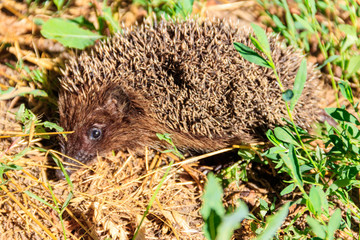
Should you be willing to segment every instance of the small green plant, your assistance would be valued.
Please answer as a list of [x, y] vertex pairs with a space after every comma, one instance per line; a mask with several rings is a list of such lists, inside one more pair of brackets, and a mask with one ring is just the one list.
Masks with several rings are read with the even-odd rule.
[[[221, 170], [221, 171], [217, 176], [221, 181], [222, 187], [224, 188], [226, 187], [233, 182], [237, 184], [241, 181], [239, 180], [247, 182], [248, 181], [247, 170], [247, 166], [249, 165], [250, 161], [260, 161], [258, 157], [258, 154], [255, 149], [246, 146], [246, 147], [239, 148], [237, 153], [241, 158], [241, 160], [232, 165]], [[236, 147], [240, 147], [238, 146], [233, 146]]]
[[170, 152], [172, 153], [179, 157], [179, 158], [184, 159], [184, 156], [179, 152], [177, 148], [173, 142], [171, 138], [171, 135], [167, 133], [162, 134], [158, 133], [156, 133], [156, 137], [157, 136], [159, 140], [161, 140], [165, 141], [172, 146], [172, 149], [169, 149], [162, 152], [165, 153]]
[[[219, 179], [215, 177], [212, 173], [208, 173], [208, 181], [205, 187], [205, 191], [203, 195], [203, 204], [200, 212], [204, 220], [204, 224], [203, 229], [205, 237], [209, 240], [224, 240], [231, 239], [234, 231], [239, 228], [241, 223], [245, 218], [252, 219], [257, 219], [251, 214], [249, 214], [248, 209], [245, 203], [241, 201], [239, 201], [237, 208], [232, 210], [225, 210], [222, 201], [223, 190], [221, 188]], [[276, 213], [270, 216], [268, 216], [265, 223], [265, 213], [262, 214], [262, 228], [258, 228], [256, 232], [257, 236], [257, 240], [271, 239], [275, 235], [287, 216], [290, 203], [287, 203]], [[263, 206], [267, 207], [267, 203], [262, 200]], [[275, 209], [273, 205], [271, 209]]]
[[46, 132], [46, 128], [60, 132], [62, 132], [63, 128], [54, 123], [47, 121], [42, 122], [37, 118], [35, 114], [30, 111], [30, 110], [26, 109], [24, 104], [21, 104], [16, 114], [15, 115], [15, 119], [20, 122], [22, 123], [22, 130], [25, 134], [29, 134], [34, 136], [42, 136], [42, 138], [49, 138], [50, 134]]
[[133, 2], [141, 6], [146, 9], [146, 10], [150, 16], [154, 13], [157, 18], [161, 18], [163, 16], [168, 19], [182, 18], [184, 19], [189, 16], [192, 12], [192, 11], [194, 0], [182, 0], [184, 1], [176, 0], [169, 0], [171, 1], [165, 0], [134, 0]]
[[259, 212], [256, 216], [252, 214], [250, 214], [249, 219], [251, 219], [253, 220], [250, 225], [252, 231], [256, 233], [256, 234], [260, 234], [263, 230], [266, 225], [266, 218], [269, 213], [273, 213], [275, 210], [275, 204], [276, 198], [270, 206], [269, 205], [265, 200], [261, 199], [259, 199]]
[[[41, 85], [45, 85], [47, 82], [46, 77], [41, 70], [37, 69], [33, 70], [30, 70], [29, 67], [25, 66], [22, 59], [20, 58], [16, 64], [15, 66], [10, 64], [7, 64], [7, 66], [19, 72], [20, 73], [24, 73], [22, 77], [24, 80], [34, 82], [37, 86]], [[9, 87], [5, 90], [0, 90], [0, 100], [8, 100], [18, 96], [24, 96], [29, 94], [34, 96], [35, 97], [48, 97], [47, 91], [39, 89], [35, 89], [28, 87], [22, 86], [24, 87], [19, 87], [15, 88], [13, 87]]]
[[4, 174], [9, 171], [13, 171], [20, 170], [24, 169], [22, 167], [12, 163], [4, 164], [6, 163], [0, 163], [0, 180], [1, 178], [0, 188], [1, 190], [1, 185], [3, 185], [7, 184], [8, 180], [6, 181], [4, 181], [4, 179], [3, 174]]
[[58, 12], [61, 12], [68, 8], [72, 1], [66, 0], [54, 0], [50, 1], [36, 0], [26, 0], [25, 2], [29, 5], [27, 10], [32, 13], [35, 9], [40, 10], [38, 9], [45, 10], [46, 10], [55, 6]]
[[248, 214], [248, 210], [246, 204], [242, 202], [239, 202], [239, 206], [231, 213], [227, 213], [223, 205], [222, 200], [223, 191], [219, 183], [213, 174], [209, 173], [207, 177], [208, 177], [208, 181], [205, 187], [205, 191], [203, 195], [203, 202], [201, 210], [201, 214], [204, 220], [204, 224], [203, 229], [205, 237], [209, 240], [225, 240], [230, 239], [232, 235], [234, 230], [240, 227], [241, 221], [246, 218]]
[[73, 184], [71, 180], [61, 162], [57, 157], [56, 155], [53, 155], [53, 159], [64, 174], [66, 180], [68, 184], [69, 187], [70, 185], [70, 190], [66, 199], [62, 205], [57, 199], [50, 184], [49, 183], [47, 184], [48, 190], [49, 190], [52, 197], [53, 203], [54, 204], [48, 203], [48, 202], [37, 195], [29, 191], [24, 191], [27, 195], [40, 202], [54, 210], [58, 215], [59, 217], [63, 232], [64, 239], [67, 239], [66, 234], [66, 232], [63, 218], [63, 214], [70, 202], [74, 194], [73, 191]]
[[[112, 10], [107, 4], [104, 0], [102, 7], [102, 11], [99, 16], [97, 10], [96, 12], [99, 29], [95, 28], [94, 24], [89, 21], [82, 16], [69, 20], [61, 18], [52, 18], [45, 22], [39, 19], [34, 20], [38, 25], [42, 25], [41, 33], [45, 38], [54, 39], [58, 41], [65, 46], [82, 50], [89, 46], [92, 46], [99, 39], [104, 38], [105, 33], [108, 28], [110, 34], [114, 34], [122, 31], [121, 30], [119, 23], [114, 17]], [[97, 30], [97, 33], [92, 32]]]
[[[15, 119], [20, 122], [21, 122], [22, 126], [22, 131], [24, 134], [15, 135], [15, 137], [22, 137], [29, 136], [29, 143], [36, 138], [40, 136], [42, 138], [46, 139], [50, 138], [51, 133], [47, 132], [46, 129], [55, 130], [61, 132], [64, 130], [56, 124], [51, 122], [46, 121], [42, 122], [37, 118], [35, 114], [30, 111], [31, 110], [26, 109], [23, 103], [15, 114]], [[10, 158], [10, 161], [0, 163], [0, 177], [2, 182], [4, 183], [3, 174], [8, 171], [15, 170], [22, 170], [22, 167], [18, 166], [14, 162], [23, 156], [33, 148], [29, 146]], [[0, 136], [3, 138], [14, 137], [12, 136]]]
[[[23, 103], [15, 114], [15, 119], [22, 124], [22, 130], [24, 134], [17, 135], [17, 137], [22, 137], [29, 136], [29, 143], [40, 136], [42, 138], [49, 138], [51, 133], [46, 132], [46, 129], [56, 130], [61, 132], [64, 129], [53, 123], [46, 121], [43, 122], [38, 119], [35, 114], [30, 111], [31, 110], [26, 109]], [[71, 189], [65, 202], [61, 205], [54, 194], [51, 186], [48, 182], [47, 187], [50, 192], [52, 196], [53, 204], [51, 204], [35, 194], [27, 190], [24, 193], [51, 208], [58, 213], [61, 223], [63, 229], [64, 237], [66, 240], [66, 235], [64, 222], [62, 216], [71, 199], [73, 195], [73, 185], [70, 179], [60, 161], [56, 157], [55, 161], [58, 165], [63, 171], [66, 179]], [[3, 174], [9, 171], [22, 170], [23, 168], [13, 163], [18, 159], [22, 157], [29, 151], [34, 148], [30, 145], [25, 148], [19, 153], [13, 156], [9, 157], [10, 161], [7, 163], [0, 163], [0, 174], [1, 182], [0, 186], [7, 184], [8, 181], [4, 181]], [[46, 151], [46, 150], [36, 147], [41, 151]], [[11, 137], [9, 136], [1, 136], [4, 137]]]
[[[321, 0], [317, 1], [313, 0], [295, 0], [297, 13], [291, 13], [290, 9], [286, 0], [278, 0], [274, 1], [264, 0], [257, 0], [264, 7], [265, 11], [272, 21], [268, 24], [273, 27], [273, 30], [282, 34], [290, 45], [299, 47], [307, 53], [312, 52], [311, 46], [316, 44], [322, 55], [324, 60], [319, 67], [323, 69], [324, 65], [331, 79], [333, 87], [337, 95], [338, 87], [334, 77], [339, 77], [344, 80], [349, 80], [357, 84], [358, 89], [360, 86], [359, 78], [360, 62], [360, 37], [360, 31], [359, 24], [357, 20], [360, 16], [360, 11], [359, 2], [352, 0], [336, 1]], [[279, 10], [276, 12], [284, 12], [284, 18], [279, 18], [278, 13], [274, 14], [268, 9], [275, 9]], [[335, 76], [334, 69], [339, 69], [342, 74]], [[339, 12], [344, 12], [347, 14], [339, 14]]]

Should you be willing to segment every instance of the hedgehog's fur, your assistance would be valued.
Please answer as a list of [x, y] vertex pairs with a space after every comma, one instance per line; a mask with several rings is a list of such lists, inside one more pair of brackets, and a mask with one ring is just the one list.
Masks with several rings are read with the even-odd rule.
[[[264, 136], [264, 131], [282, 123], [281, 118], [288, 115], [277, 83], [272, 70], [248, 62], [234, 49], [233, 42], [240, 42], [248, 46], [252, 45], [249, 39], [249, 30], [242, 27], [219, 20], [206, 20], [202, 23], [192, 20], [180, 22], [164, 21], [130, 29], [124, 29], [122, 34], [118, 34], [104, 42], [99, 43], [90, 53], [83, 52], [80, 57], [71, 59], [60, 82], [62, 87], [59, 98], [60, 123], [65, 129], [74, 131], [63, 144], [63, 152], [85, 163], [99, 154], [113, 150], [129, 148], [135, 150], [143, 146], [160, 147], [156, 133], [170, 133], [175, 144], [182, 150], [193, 150], [203, 152], [214, 150], [236, 143], [241, 143]], [[272, 56], [285, 89], [292, 88], [293, 82], [303, 56], [298, 52], [290, 48], [281, 47], [277, 37], [269, 35]], [[316, 86], [319, 73], [309, 64], [306, 86], [296, 106], [294, 113], [296, 124], [306, 127], [314, 120], [317, 109]], [[94, 126], [102, 130], [103, 134], [100, 140], [89, 140], [89, 129]]]

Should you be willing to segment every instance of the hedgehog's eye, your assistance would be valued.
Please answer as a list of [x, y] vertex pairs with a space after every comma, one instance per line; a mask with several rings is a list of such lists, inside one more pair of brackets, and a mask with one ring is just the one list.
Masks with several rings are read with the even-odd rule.
[[99, 140], [102, 136], [102, 130], [98, 128], [94, 127], [95, 128], [91, 128], [89, 132], [89, 139], [92, 140]]

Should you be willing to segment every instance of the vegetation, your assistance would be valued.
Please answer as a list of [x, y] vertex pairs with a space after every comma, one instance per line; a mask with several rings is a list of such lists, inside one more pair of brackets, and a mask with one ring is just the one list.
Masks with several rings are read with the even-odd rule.
[[[302, 49], [308, 58], [319, 65], [325, 80], [330, 80], [337, 106], [324, 109], [338, 124], [319, 123], [315, 133], [311, 134], [294, 123], [292, 112], [305, 84], [306, 76], [306, 60], [302, 61], [293, 89], [284, 89], [272, 59], [270, 48], [263, 28], [252, 23], [254, 36], [250, 36], [252, 43], [258, 51], [253, 51], [249, 47], [239, 43], [234, 43], [234, 47], [246, 60], [272, 69], [278, 81], [288, 113], [284, 120], [288, 124], [268, 130], [266, 134], [272, 145], [268, 149], [261, 146], [243, 148], [238, 151], [242, 160], [230, 167], [222, 170], [218, 175], [208, 174], [207, 181], [202, 199], [203, 203], [200, 211], [204, 221], [203, 232], [206, 239], [231, 239], [232, 233], [246, 223], [257, 239], [325, 239], [344, 238], [355, 239], [359, 237], [360, 208], [359, 209], [360, 133], [359, 97], [360, 89], [360, 8], [358, 2], [351, 0], [332, 1], [322, 0], [296, 0], [290, 3], [285, 0], [257, 0], [263, 8], [263, 22], [258, 22], [268, 26], [285, 39], [288, 45]], [[13, 181], [14, 175], [7, 174], [25, 171], [19, 160], [31, 151], [49, 152], [63, 171], [69, 188], [66, 200], [62, 202], [56, 197], [51, 183], [46, 182], [45, 187], [52, 197], [48, 199], [28, 190], [18, 191], [26, 194], [17, 196], [22, 199], [26, 195], [55, 211], [60, 220], [64, 238], [72, 236], [67, 229], [62, 216], [74, 195], [74, 186], [64, 170], [56, 151], [49, 151], [35, 144], [42, 139], [49, 139], [52, 130], [58, 131], [54, 134], [67, 134], [52, 121], [43, 121], [22, 104], [15, 115], [15, 120], [21, 123], [23, 133], [5, 134], [0, 138], [16, 137], [15, 143], [26, 142], [27, 147], [13, 154], [8, 153], [13, 147], [4, 150], [1, 155], [0, 164], [1, 190], [12, 199], [17, 198], [8, 190]], [[82, 16], [70, 20], [62, 17], [62, 12], [71, 7], [70, 1], [41, 1], [28, 2], [30, 11], [35, 5], [47, 9], [55, 6], [54, 16], [46, 21], [35, 18], [34, 22], [41, 27], [41, 33], [45, 38], [54, 39], [69, 48], [84, 49], [94, 44], [97, 40], [122, 31], [116, 13], [118, 5], [108, 6], [105, 1], [100, 7], [94, 5], [96, 20], [92, 22]], [[281, 199], [260, 200], [257, 210], [249, 212], [245, 203], [239, 200], [235, 205], [226, 209], [224, 205], [223, 192], [230, 184], [248, 181], [248, 165], [255, 162], [272, 170], [275, 178], [281, 179], [286, 185], [279, 194]], [[52, 107], [56, 105], [55, 88], [48, 81], [48, 72], [42, 68], [30, 70], [20, 58], [15, 66], [8, 66], [22, 74], [24, 80], [33, 87], [8, 87], [0, 92], [0, 100], [9, 100], [19, 97], [34, 98], [39, 102], [45, 102]], [[149, 1], [137, 0], [133, 2], [146, 10], [147, 16], [171, 18], [185, 18], [192, 13], [194, 1]], [[159, 181], [136, 229], [135, 238], [155, 202], [159, 204], [158, 194], [174, 165], [172, 160]], [[167, 134], [158, 134], [159, 139], [169, 142], [174, 148], [166, 152], [181, 158], [182, 156]], [[53, 239], [57, 238], [45, 225], [37, 224]], [[30, 178], [38, 178], [26, 172]], [[36, 218], [29, 217], [36, 222]]]
[[[306, 74], [306, 65], [302, 64], [297, 75], [294, 89], [283, 89], [281, 81], [276, 73], [276, 68], [273, 64], [264, 32], [257, 26], [253, 25], [253, 29], [257, 39], [251, 36], [251, 40], [255, 47], [267, 57], [265, 58], [243, 45], [235, 43], [235, 47], [241, 54], [247, 60], [263, 66], [272, 68], [283, 92], [284, 103], [288, 110], [288, 125], [267, 131], [267, 136], [274, 146], [260, 155], [266, 158], [263, 163], [267, 164], [271, 162], [275, 167], [277, 173], [286, 173], [289, 177], [287, 181], [288, 185], [281, 193], [282, 197], [300, 190], [300, 196], [292, 203], [304, 206], [301, 211], [297, 213], [289, 225], [280, 232], [277, 238], [302, 239], [309, 235], [321, 239], [333, 239], [337, 230], [352, 239], [357, 238], [356, 223], [359, 219], [359, 213], [358, 200], [351, 194], [359, 188], [358, 172], [360, 168], [359, 161], [359, 124], [358, 101], [355, 102], [350, 84], [354, 82], [354, 87], [359, 88], [358, 82], [360, 66], [358, 60], [360, 56], [359, 45], [359, 29], [357, 20], [360, 14], [358, 4], [353, 1], [344, 1], [341, 10], [348, 12], [351, 20], [349, 24], [339, 24], [340, 17], [334, 14], [331, 23], [318, 21], [318, 12], [325, 13], [328, 9], [332, 14], [339, 10], [334, 5], [328, 6], [328, 2], [318, 1], [296, 1], [302, 14], [291, 14], [286, 1], [259, 1], [273, 21], [272, 25], [274, 30], [279, 32], [288, 40], [289, 44], [298, 46], [304, 49], [305, 53], [310, 52], [311, 37], [316, 37], [319, 49], [324, 61], [319, 68], [327, 66], [327, 73], [331, 79], [338, 106], [341, 106], [338, 97], [339, 91], [347, 101], [348, 108], [344, 105], [337, 108], [325, 108], [326, 113], [337, 121], [336, 127], [326, 122], [319, 127], [319, 136], [312, 136], [305, 130], [295, 125], [291, 112], [302, 89]], [[281, 21], [279, 17], [269, 11], [270, 5], [282, 8], [285, 13], [285, 24]], [[294, 224], [296, 220], [304, 216], [309, 227], [302, 229], [297, 229]], [[311, 143], [318, 140], [325, 145], [321, 148], [318, 144], [315, 148]], [[341, 68], [341, 76], [335, 76], [333, 69]]]

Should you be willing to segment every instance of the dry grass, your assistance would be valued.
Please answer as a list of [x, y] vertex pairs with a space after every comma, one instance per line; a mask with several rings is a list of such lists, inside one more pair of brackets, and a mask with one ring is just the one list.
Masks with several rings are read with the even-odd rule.
[[[74, 186], [74, 195], [64, 215], [66, 230], [71, 239], [104, 239], [108, 237], [115, 239], [127, 239], [132, 236], [156, 188], [163, 176], [170, 158], [162, 154], [156, 154], [151, 151], [146, 151], [146, 156], [142, 158], [137, 158], [132, 155], [120, 152], [113, 156], [109, 156], [105, 159], [98, 159], [94, 165], [80, 170], [71, 176]], [[48, 185], [55, 189], [55, 196], [60, 203], [64, 202], [69, 192], [69, 186], [65, 180], [57, 181], [52, 181], [47, 178], [48, 165], [46, 155], [36, 150], [32, 150], [25, 155], [12, 163], [23, 167], [23, 170], [7, 172], [4, 177], [8, 182], [2, 186], [1, 196], [0, 233], [2, 238], [19, 239], [62, 239], [63, 235], [58, 215], [50, 208], [25, 194], [25, 190], [32, 192], [48, 202], [52, 204], [52, 198]], [[194, 163], [188, 165], [184, 168], [181, 163], [173, 167], [163, 184], [147, 219], [143, 224], [139, 235], [150, 239], [159, 236], [164, 236], [164, 239], [201, 239], [201, 218], [199, 211], [201, 188], [197, 183], [204, 176], [199, 172], [192, 169]], [[186, 173], [185, 168], [197, 177], [197, 181], [193, 179]], [[20, 148], [21, 141], [10, 148], [15, 151]]]
[[[137, 239], [204, 239], [201, 231], [202, 219], [199, 212], [203, 185], [205, 177], [203, 168], [198, 167], [198, 161], [205, 156], [196, 157], [181, 161], [171, 154], [159, 154], [145, 148], [145, 156], [140, 158], [128, 153], [120, 152], [116, 154], [111, 154], [105, 158], [99, 158], [92, 166], [85, 166], [71, 176], [74, 187], [74, 195], [64, 214], [66, 232], [69, 239], [128, 239], [132, 237], [149, 203], [171, 160], [176, 161], [166, 178], [147, 217], [141, 227]], [[47, 153], [33, 149], [24, 156], [15, 160], [15, 155], [28, 146], [28, 137], [22, 138], [18, 137], [13, 141], [6, 140], [2, 142], [2, 149], [6, 149], [2, 157], [2, 163], [9, 161], [24, 168], [18, 171], [10, 171], [3, 175], [7, 182], [1, 186], [0, 205], [0, 225], [1, 239], [64, 239], [60, 220], [58, 214], [49, 207], [28, 196], [25, 191], [31, 192], [53, 205], [52, 195], [49, 189], [50, 185], [58, 202], [62, 204], [67, 197], [70, 190], [69, 184], [65, 180], [55, 181], [48, 178], [52, 168], [49, 164]], [[253, 206], [257, 206], [257, 200], [268, 192], [255, 187], [249, 189], [242, 185], [238, 187], [235, 183], [226, 190], [226, 202], [228, 206], [236, 204], [238, 197], [243, 199]], [[6, 118], [6, 126], [15, 125], [12, 118]], [[40, 146], [39, 141], [33, 138], [32, 146]], [[245, 239], [243, 232], [238, 239]]]

